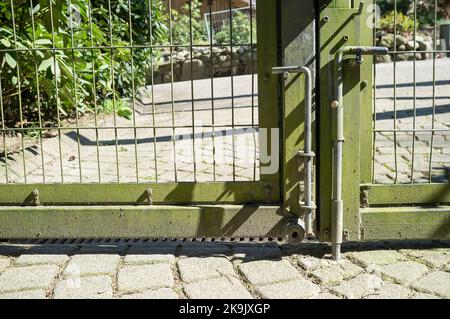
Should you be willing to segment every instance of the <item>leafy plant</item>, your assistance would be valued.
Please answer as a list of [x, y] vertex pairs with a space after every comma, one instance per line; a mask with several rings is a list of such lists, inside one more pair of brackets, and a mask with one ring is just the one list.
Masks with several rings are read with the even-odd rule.
[[198, 44], [205, 43], [207, 40], [206, 32], [204, 23], [201, 19], [201, 11], [200, 11], [202, 4], [199, 0], [193, 0], [185, 3], [181, 9], [181, 13], [176, 10], [172, 10], [172, 40], [174, 44], [187, 45], [191, 44], [191, 32], [192, 34], [192, 43]]
[[[62, 118], [72, 116], [77, 112], [81, 113], [101, 110], [103, 101], [133, 96], [137, 88], [144, 84], [146, 71], [151, 62], [157, 55], [151, 48], [141, 47], [131, 49], [130, 46], [148, 45], [152, 40], [155, 44], [167, 32], [164, 22], [165, 17], [163, 3], [159, 0], [152, 0], [152, 8], [148, 7], [148, 0], [119, 0], [115, 1], [101, 0], [14, 0], [11, 8], [11, 1], [0, 1], [0, 92], [4, 110], [1, 120], [8, 126], [20, 126], [38, 127], [39, 121], [53, 123]], [[128, 112], [123, 107], [119, 114], [128, 117]]]
[[[241, 12], [238, 11], [233, 14], [231, 25], [229, 20], [224, 21], [223, 25], [220, 31], [215, 34], [215, 39], [217, 43], [227, 45], [231, 44], [234, 45], [238, 45], [249, 44], [251, 40], [256, 41], [256, 21], [251, 22], [248, 16]], [[231, 40], [231, 35], [232, 37], [232, 43]], [[229, 26], [232, 25], [232, 28]]]
[[[378, 5], [383, 16], [391, 12], [396, 10], [401, 13], [405, 15], [409, 15], [413, 19], [415, 10], [417, 15], [417, 19], [420, 25], [433, 25], [436, 23], [435, 18], [435, 9], [436, 11], [436, 17], [438, 21], [441, 20], [450, 19], [450, 0], [423, 0], [419, 1], [409, 0], [377, 0], [376, 3]], [[417, 5], [416, 9], [414, 8], [415, 4]]]
[[395, 13], [396, 12], [392, 11], [382, 17], [379, 24], [380, 28], [390, 33], [394, 32], [394, 27], [396, 24], [396, 29], [398, 33], [404, 33], [408, 34], [414, 32], [414, 27], [419, 28], [419, 23], [414, 24], [414, 19], [398, 11], [395, 18]]

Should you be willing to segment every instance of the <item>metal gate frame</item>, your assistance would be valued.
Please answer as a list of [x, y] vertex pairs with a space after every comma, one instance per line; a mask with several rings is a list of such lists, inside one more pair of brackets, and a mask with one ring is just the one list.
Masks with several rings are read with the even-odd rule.
[[[225, 238], [277, 238], [287, 236], [291, 239], [298, 238], [300, 229], [287, 228], [304, 213], [299, 202], [300, 194], [299, 151], [303, 146], [304, 117], [301, 106], [305, 98], [304, 90], [291, 88], [304, 86], [303, 76], [292, 76], [283, 84], [282, 79], [272, 74], [272, 67], [284, 65], [292, 51], [283, 41], [281, 16], [287, 19], [298, 13], [289, 11], [289, 7], [274, 0], [265, 2], [258, 9], [258, 65], [260, 128], [280, 128], [280, 158], [281, 168], [279, 174], [261, 176], [261, 182], [140, 184], [116, 184], [16, 185], [0, 185], [0, 238], [100, 238], [104, 237]], [[344, 99], [346, 107], [344, 116], [345, 138], [343, 156], [344, 204], [343, 241], [389, 239], [450, 238], [450, 206], [438, 206], [450, 203], [450, 184], [402, 185], [371, 185], [372, 118], [372, 57], [366, 57], [366, 63], [360, 66], [344, 62]], [[343, 45], [372, 45], [372, 34], [362, 22], [367, 18], [367, 11], [358, 7], [359, 1], [336, 0], [320, 2], [317, 12], [317, 52], [321, 52], [317, 63], [320, 86], [316, 89], [316, 122], [317, 174], [316, 192], [317, 204], [317, 234], [320, 241], [330, 242], [332, 233], [332, 135], [331, 130], [333, 119], [330, 105], [334, 98], [334, 61], [337, 52]], [[297, 1], [293, 1], [304, 18], [314, 22], [314, 13], [303, 12]]]
[[[0, 185], [0, 238], [102, 238], [106, 237], [125, 238], [137, 237], [190, 238], [279, 238], [285, 236], [302, 239], [297, 232], [303, 229], [290, 226], [302, 215], [298, 202], [298, 174], [297, 157], [302, 141], [297, 137], [289, 140], [285, 138], [286, 132], [301, 131], [298, 122], [287, 121], [279, 91], [280, 78], [271, 74], [271, 68], [280, 64], [280, 49], [278, 45], [278, 22], [281, 7], [278, 1], [265, 1], [258, 9], [257, 19], [258, 45], [258, 72], [260, 128], [275, 128], [280, 128], [280, 157], [281, 169], [273, 175], [261, 175], [259, 182], [172, 183], [126, 184], [6, 184]], [[297, 98], [304, 99], [304, 91]], [[291, 163], [286, 170], [286, 164], [294, 162], [294, 167]]]
[[[343, 193], [344, 209], [342, 237], [344, 241], [396, 239], [450, 239], [450, 184], [431, 183], [427, 184], [402, 184], [384, 185], [372, 184], [372, 159], [373, 131], [372, 118], [373, 89], [373, 57], [365, 56], [363, 65], [343, 61], [344, 75], [342, 80], [344, 84], [344, 132], [345, 140], [343, 154]], [[371, 13], [367, 6], [371, 4], [358, 1], [337, 0], [321, 2], [319, 25], [320, 25], [320, 96], [318, 161], [319, 165], [318, 207], [320, 211], [318, 227], [318, 236], [321, 241], [331, 241], [334, 223], [332, 213], [332, 186], [330, 181], [333, 171], [331, 159], [333, 155], [331, 126], [334, 120], [330, 106], [334, 98], [335, 81], [333, 68], [337, 51], [344, 46], [373, 46], [373, 31], [365, 23]]]

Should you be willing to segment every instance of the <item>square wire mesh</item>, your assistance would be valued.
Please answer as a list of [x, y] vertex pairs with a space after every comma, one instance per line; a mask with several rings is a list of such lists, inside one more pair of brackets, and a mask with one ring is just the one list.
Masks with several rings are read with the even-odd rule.
[[[188, 1], [178, 12], [173, 9], [173, 0], [143, 0], [119, 2], [108, 0], [50, 0], [46, 2], [34, 0], [8, 0], [0, 4], [0, 20], [3, 26], [0, 30], [0, 105], [1, 113], [0, 178], [2, 183], [67, 183], [221, 181], [259, 180], [258, 115], [256, 31], [256, 3], [235, 23], [233, 1], [227, 0], [229, 21], [219, 31], [223, 36], [219, 43], [208, 31], [196, 0]], [[208, 16], [215, 15], [210, 4]], [[213, 27], [211, 18], [209, 28]]]
[[440, 37], [439, 17], [446, 12], [445, 2], [437, 0], [423, 1], [412, 1], [405, 15], [400, 10], [405, 10], [397, 0], [390, 2], [391, 8], [379, 8], [387, 2], [374, 0], [374, 18], [380, 19], [374, 29], [374, 45], [389, 46], [389, 56], [375, 59], [374, 72], [373, 155], [373, 183], [382, 184], [449, 183], [450, 165], [450, 51], [445, 39]]

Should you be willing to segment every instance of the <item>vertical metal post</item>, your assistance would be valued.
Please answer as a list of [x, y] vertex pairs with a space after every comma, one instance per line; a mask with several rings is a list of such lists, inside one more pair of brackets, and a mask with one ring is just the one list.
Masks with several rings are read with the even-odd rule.
[[316, 207], [312, 198], [312, 169], [313, 159], [315, 155], [312, 151], [312, 75], [310, 69], [306, 67], [292, 66], [286, 66], [284, 67], [276, 67], [272, 68], [272, 74], [283, 74], [286, 78], [289, 73], [302, 73], [305, 77], [305, 114], [304, 133], [305, 135], [304, 150], [299, 152], [300, 156], [305, 158], [305, 172], [304, 176], [305, 198], [305, 203], [300, 207], [305, 210], [305, 234], [310, 235], [314, 234], [312, 219], [312, 212]]
[[342, 197], [342, 173], [343, 169], [342, 165], [344, 136], [344, 116], [343, 93], [343, 66], [342, 64], [345, 54], [355, 53], [357, 63], [362, 63], [362, 55], [384, 55], [388, 54], [388, 49], [383, 47], [369, 47], [347, 46], [342, 48], [337, 52], [335, 62], [335, 75], [336, 91], [335, 95], [336, 99], [332, 102], [331, 107], [334, 113], [333, 130], [333, 147], [334, 151], [333, 158], [333, 176], [332, 199], [332, 220], [331, 239], [333, 259], [337, 260], [341, 259], [341, 247], [343, 235], [343, 214], [344, 203]]

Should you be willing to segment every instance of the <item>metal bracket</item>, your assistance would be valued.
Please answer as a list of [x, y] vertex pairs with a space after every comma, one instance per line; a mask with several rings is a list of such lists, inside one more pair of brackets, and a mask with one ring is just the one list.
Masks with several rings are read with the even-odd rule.
[[302, 73], [305, 77], [305, 119], [304, 121], [305, 125], [304, 150], [298, 152], [299, 156], [305, 158], [304, 195], [304, 201], [305, 205], [302, 205], [301, 199], [299, 198], [300, 207], [305, 211], [304, 223], [306, 235], [314, 235], [314, 229], [312, 217], [315, 206], [312, 197], [312, 191], [313, 159], [315, 155], [312, 149], [312, 75], [311, 71], [308, 67], [296, 66], [282, 66], [280, 67], [272, 67], [272, 74], [282, 74], [286, 80], [290, 73]]
[[312, 151], [308, 152], [300, 151], [298, 153], [300, 157], [311, 158], [313, 158], [317, 155]]

